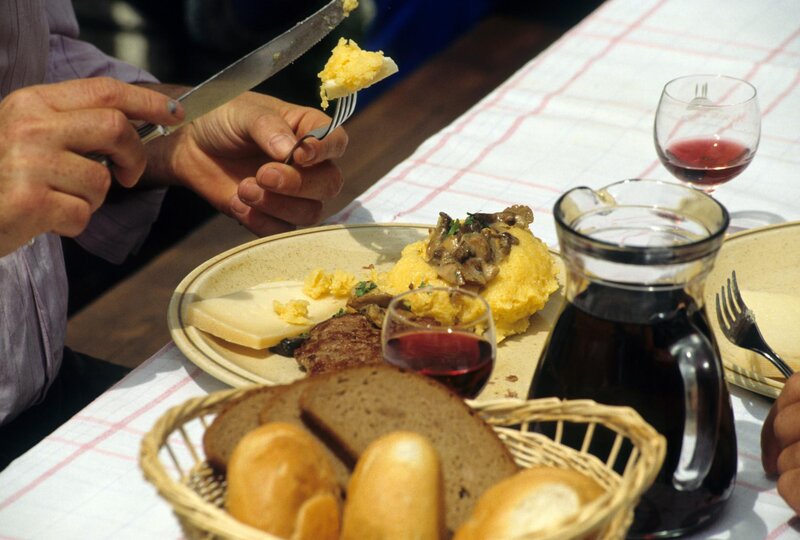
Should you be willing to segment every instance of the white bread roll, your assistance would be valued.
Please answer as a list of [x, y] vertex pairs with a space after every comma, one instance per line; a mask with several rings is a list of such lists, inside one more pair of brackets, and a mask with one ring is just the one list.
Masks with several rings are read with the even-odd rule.
[[566, 523], [573, 520], [582, 507], [602, 495], [604, 491], [595, 481], [576, 471], [547, 467], [537, 467], [524, 470], [494, 485], [480, 497], [470, 517], [457, 531], [454, 540], [508, 540]]
[[343, 519], [341, 540], [439, 540], [444, 538], [444, 492], [440, 461], [436, 450], [426, 438], [413, 432], [397, 431], [383, 436], [373, 441], [359, 458], [349, 483]]
[[276, 422], [263, 425], [245, 435], [234, 448], [227, 469], [227, 484], [226, 507], [230, 514], [247, 524], [282, 538], [297, 540], [338, 540], [340, 525], [339, 490], [332, 467], [319, 442], [301, 428], [287, 423]]

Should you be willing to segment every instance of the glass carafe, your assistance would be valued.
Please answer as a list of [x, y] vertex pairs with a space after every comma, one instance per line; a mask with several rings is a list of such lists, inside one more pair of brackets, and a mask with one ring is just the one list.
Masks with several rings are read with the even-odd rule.
[[732, 411], [717, 348], [703, 310], [703, 288], [730, 219], [724, 207], [704, 193], [682, 185], [648, 180], [625, 180], [598, 190], [579, 188], [568, 191], [555, 203], [554, 214], [562, 256], [567, 269], [566, 302], [533, 378], [529, 397], [589, 398], [605, 404], [632, 406], [667, 439], [667, 456], [658, 477], [637, 506], [629, 538], [674, 537], [695, 529], [717, 517], [733, 490], [736, 471], [736, 444]]

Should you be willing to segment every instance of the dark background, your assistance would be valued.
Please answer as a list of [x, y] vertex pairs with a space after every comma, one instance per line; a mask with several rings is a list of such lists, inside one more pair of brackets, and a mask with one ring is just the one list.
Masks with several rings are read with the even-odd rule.
[[[81, 27], [82, 37], [105, 52], [146, 69], [164, 82], [195, 86], [246, 53], [296, 24], [327, 2], [313, 0], [73, 0]], [[599, 0], [360, 0], [360, 7], [324, 40], [296, 62], [255, 89], [303, 105], [319, 107], [318, 74], [340, 36], [353, 39], [364, 49], [381, 50], [396, 61], [400, 69], [399, 73], [359, 93], [359, 109], [365, 107], [486, 17], [495, 14], [545, 21], [569, 28], [601, 4]], [[173, 187], [168, 193], [159, 217], [146, 243], [122, 265], [112, 265], [83, 251], [70, 239], [63, 241], [70, 285], [69, 315], [74, 314], [116, 283], [138, 269], [212, 216], [215, 210], [188, 190]], [[502, 35], [485, 47], [503, 47]], [[446, 96], [447, 88], [439, 89]]]

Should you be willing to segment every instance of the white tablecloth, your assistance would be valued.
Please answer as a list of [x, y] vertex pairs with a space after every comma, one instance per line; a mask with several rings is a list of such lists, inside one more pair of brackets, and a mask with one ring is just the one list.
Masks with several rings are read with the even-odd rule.
[[[494, 211], [511, 204], [526, 203], [536, 211], [535, 234], [556, 245], [551, 209], [560, 192], [578, 185], [597, 187], [629, 177], [670, 178], [656, 159], [652, 138], [653, 113], [664, 82], [687, 73], [723, 73], [748, 79], [758, 88], [763, 117], [761, 144], [754, 162], [740, 177], [718, 189], [715, 196], [733, 212], [753, 210], [779, 215], [787, 220], [800, 220], [800, 4], [797, 0], [727, 0], [610, 0], [456, 121], [428, 141], [335, 218], [333, 222], [434, 222], [440, 209], [458, 217], [468, 211]], [[143, 479], [137, 461], [140, 438], [168, 407], [225, 387], [187, 361], [171, 343], [35, 448], [0, 473], [0, 538], [175, 538], [182, 535], [169, 507]], [[696, 538], [774, 539], [800, 537], [800, 524], [760, 469], [759, 432], [769, 404], [767, 399], [732, 387], [739, 450], [739, 473], [736, 490], [722, 518]], [[447, 88], [430, 89], [447, 99]]]

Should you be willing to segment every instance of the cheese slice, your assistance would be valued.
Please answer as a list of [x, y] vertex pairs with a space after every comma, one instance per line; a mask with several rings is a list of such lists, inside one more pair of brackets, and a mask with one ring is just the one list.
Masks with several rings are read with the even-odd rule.
[[[315, 300], [303, 293], [303, 283], [298, 281], [281, 281], [261, 284], [222, 296], [205, 299], [193, 303], [188, 307], [186, 317], [189, 325], [229, 342], [255, 349], [263, 349], [275, 345], [285, 338], [292, 337], [307, 331], [316, 324], [329, 318], [346, 305], [346, 299], [329, 296]], [[288, 322], [276, 312], [276, 302], [285, 306], [297, 300], [308, 302], [308, 312], [302, 317], [295, 317], [308, 321], [303, 324], [295, 324]]]
[[391, 75], [398, 71], [398, 65], [389, 57], [385, 57], [381, 51], [374, 52], [363, 50], [352, 40], [340, 38], [324, 68], [318, 75], [321, 81], [321, 87], [322, 109], [327, 108], [329, 100], [340, 98], [366, 88]]

